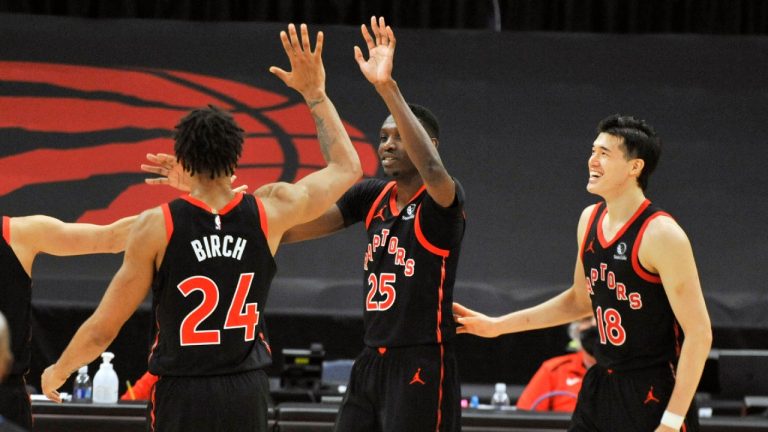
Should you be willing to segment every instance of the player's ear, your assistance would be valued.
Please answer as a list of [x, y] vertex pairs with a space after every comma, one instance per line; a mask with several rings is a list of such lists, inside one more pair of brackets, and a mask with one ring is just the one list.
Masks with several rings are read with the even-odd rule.
[[433, 144], [436, 148], [439, 146], [439, 142], [438, 138], [432, 137], [431, 140]]

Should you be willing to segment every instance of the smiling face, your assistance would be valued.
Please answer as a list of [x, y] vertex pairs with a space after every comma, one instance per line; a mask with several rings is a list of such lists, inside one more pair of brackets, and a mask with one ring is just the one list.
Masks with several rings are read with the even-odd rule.
[[382, 125], [379, 136], [379, 141], [378, 154], [384, 171], [386, 175], [396, 179], [419, 174], [413, 163], [408, 156], [402, 143], [398, 129], [392, 116], [390, 114], [386, 119]]
[[627, 159], [622, 137], [601, 132], [593, 143], [591, 156], [588, 160], [589, 177], [587, 187], [588, 191], [604, 198], [621, 193], [629, 188], [638, 187], [637, 178], [642, 171], [643, 163], [642, 159]]

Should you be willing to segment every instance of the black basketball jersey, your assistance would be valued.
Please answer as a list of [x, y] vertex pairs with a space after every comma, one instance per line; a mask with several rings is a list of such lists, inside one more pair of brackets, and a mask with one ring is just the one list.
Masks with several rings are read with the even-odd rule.
[[465, 224], [463, 208], [464, 192], [456, 180], [456, 199], [451, 207], [444, 208], [435, 203], [423, 187], [413, 196], [405, 207], [398, 212], [396, 201], [397, 187], [394, 181], [388, 183], [378, 179], [369, 179], [356, 184], [337, 202], [347, 225], [363, 220], [366, 225], [369, 241], [363, 257], [364, 281], [364, 306], [365, 344], [371, 347], [389, 347], [440, 343], [455, 336], [455, 324], [452, 313], [453, 289]]
[[15, 359], [10, 371], [10, 375], [24, 375], [28, 370], [30, 365], [31, 349], [30, 342], [31, 328], [30, 315], [32, 282], [10, 245], [11, 236], [10, 223], [10, 217], [2, 217], [2, 241], [0, 241], [0, 268], [2, 268], [2, 278], [0, 278], [0, 310], [6, 318], [11, 334], [11, 350]]
[[638, 253], [645, 229], [653, 218], [670, 215], [645, 200], [631, 218], [617, 233], [613, 239], [605, 239], [602, 229], [602, 222], [606, 214], [605, 204], [601, 202], [595, 206], [581, 248], [581, 253], [586, 279], [586, 288], [589, 293], [600, 336], [595, 356], [599, 364], [606, 368], [617, 370], [629, 370], [668, 364], [676, 365], [683, 336], [682, 331], [673, 313], [659, 275], [652, 273], [643, 267], [639, 260]]
[[271, 352], [267, 341], [263, 312], [276, 266], [267, 242], [267, 219], [261, 202], [252, 195], [238, 193], [232, 201], [218, 212], [212, 212], [206, 204], [189, 196], [182, 197], [162, 206], [164, 212], [168, 242], [162, 262], [153, 281], [153, 306], [157, 333], [150, 353], [149, 371], [157, 375], [187, 376], [228, 374], [261, 368], [271, 363]]

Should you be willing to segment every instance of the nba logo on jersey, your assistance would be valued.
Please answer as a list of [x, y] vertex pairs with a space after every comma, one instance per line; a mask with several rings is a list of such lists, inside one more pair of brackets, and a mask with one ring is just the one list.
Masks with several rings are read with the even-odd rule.
[[627, 259], [626, 255], [625, 255], [627, 248], [627, 246], [625, 242], [621, 242], [617, 245], [616, 250], [616, 254], [614, 254], [614, 259], [626, 261]]
[[216, 215], [214, 220], [215, 224], [215, 229], [217, 230], [221, 230], [221, 220], [219, 215]]
[[402, 220], [406, 220], [413, 219], [415, 215], [414, 214], [416, 206], [416, 205], [417, 204], [413, 203], [406, 208], [406, 213], [402, 218]]

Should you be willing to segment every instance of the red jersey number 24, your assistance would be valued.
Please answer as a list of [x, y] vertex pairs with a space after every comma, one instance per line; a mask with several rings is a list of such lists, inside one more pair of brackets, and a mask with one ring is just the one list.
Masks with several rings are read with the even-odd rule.
[[[198, 330], [198, 326], [211, 315], [219, 303], [219, 288], [213, 280], [204, 276], [193, 276], [186, 279], [176, 286], [185, 297], [195, 291], [201, 291], [203, 295], [202, 302], [183, 319], [180, 328], [180, 345], [215, 345], [220, 343], [220, 330]], [[240, 277], [223, 325], [223, 329], [231, 329], [244, 328], [244, 341], [251, 341], [255, 339], [256, 329], [259, 322], [259, 314], [256, 303], [245, 303], [253, 280], [254, 273], [242, 273]]]

